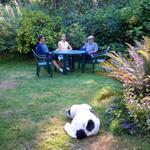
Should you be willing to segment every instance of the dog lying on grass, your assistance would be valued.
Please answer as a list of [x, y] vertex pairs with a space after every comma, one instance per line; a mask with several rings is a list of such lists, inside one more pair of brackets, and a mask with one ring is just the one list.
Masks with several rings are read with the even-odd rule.
[[68, 135], [72, 137], [73, 138], [82, 139], [88, 136], [95, 135], [98, 133], [100, 126], [100, 121], [93, 112], [92, 109], [92, 107], [86, 104], [83, 104], [79, 105], [72, 105], [71, 108], [70, 108], [66, 110], [66, 114], [68, 118], [72, 119], [72, 122], [70, 123], [66, 123], [64, 127], [64, 129]]

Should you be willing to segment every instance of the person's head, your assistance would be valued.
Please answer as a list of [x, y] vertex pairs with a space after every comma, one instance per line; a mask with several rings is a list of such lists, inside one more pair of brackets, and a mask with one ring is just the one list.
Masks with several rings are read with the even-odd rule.
[[63, 34], [61, 38], [62, 41], [66, 41], [66, 34]]
[[44, 43], [45, 42], [45, 38], [43, 34], [42, 36], [41, 33], [38, 37], [38, 41]]
[[91, 35], [87, 38], [88, 42], [89, 43], [93, 43], [94, 41], [94, 36]]

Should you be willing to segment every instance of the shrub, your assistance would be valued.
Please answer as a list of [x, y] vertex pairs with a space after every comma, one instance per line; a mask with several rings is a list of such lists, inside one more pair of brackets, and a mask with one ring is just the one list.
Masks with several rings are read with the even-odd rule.
[[1, 38], [0, 39], [0, 52], [4, 53], [9, 52], [15, 52], [16, 50], [17, 45], [16, 38], [16, 30], [18, 26], [18, 20], [20, 16], [19, 12], [18, 14], [17, 12], [17, 8], [16, 7], [12, 7], [8, 5], [6, 8], [5, 6], [0, 4], [0, 12], [3, 12], [0, 15], [1, 15], [0, 20], [0, 37], [3, 37]]
[[[149, 43], [148, 40], [142, 43], [136, 42], [137, 43], [136, 47], [129, 46], [128, 53], [129, 51], [129, 58], [121, 55], [114, 52], [107, 54], [112, 58], [106, 62], [102, 65], [103, 67], [111, 70], [110, 76], [112, 76], [119, 80], [123, 83], [124, 89], [124, 100], [127, 110], [128, 114], [128, 118], [127, 119], [124, 115], [123, 117], [125, 123], [126, 122], [131, 125], [134, 130], [135, 131], [140, 133], [145, 132], [150, 130], [150, 122], [149, 124], [150, 116], [150, 76], [145, 73], [144, 65], [145, 63], [142, 56], [138, 53], [142, 51], [146, 52], [141, 54], [149, 53], [149, 45], [146, 45]], [[119, 108], [120, 112], [121, 111], [123, 109]], [[150, 60], [149, 62], [148, 66], [149, 64], [150, 66]]]
[[91, 10], [87, 11], [83, 18], [83, 19], [82, 23], [84, 27], [86, 24], [85, 32], [93, 35], [95, 36], [97, 41], [102, 45], [115, 42], [120, 42], [123, 34], [122, 33], [123, 30], [122, 29], [121, 23], [118, 15], [118, 10], [116, 6], [108, 6], [107, 9], [105, 8], [102, 9], [102, 8], [94, 10]]
[[110, 44], [106, 45], [110, 47], [112, 51], [114, 51], [118, 53], [118, 52], [121, 53], [126, 53], [126, 45], [122, 43], [118, 43], [120, 42], [116, 43], [108, 43]]
[[37, 44], [37, 37], [39, 34], [43, 34], [46, 38], [46, 43], [50, 48], [55, 49], [56, 47], [56, 43], [57, 43], [60, 36], [64, 30], [63, 24], [61, 18], [56, 16], [57, 17], [50, 17], [46, 14], [40, 11], [29, 11], [25, 10], [23, 13], [22, 17], [20, 20], [20, 26], [18, 30], [17, 29], [17, 33], [18, 51], [21, 52], [26, 53], [32, 50], [30, 49]]
[[129, 111], [126, 105], [125, 101], [124, 101], [120, 98], [116, 98], [113, 102], [108, 108], [105, 113], [105, 114], [107, 121], [108, 126], [109, 124], [110, 131], [114, 133], [115, 134], [120, 134], [125, 133], [134, 134], [139, 133], [138, 125], [134, 124], [134, 118], [131, 116]]
[[143, 43], [137, 42], [136, 43], [137, 45], [140, 49], [139, 53], [142, 54], [144, 62], [145, 73], [148, 75], [150, 75], [150, 38], [146, 37], [144, 37], [144, 41], [141, 42]]
[[87, 39], [86, 34], [87, 33], [85, 33], [80, 25], [76, 23], [72, 24], [72, 25], [68, 27], [68, 33], [67, 31], [69, 39], [73, 48], [78, 49], [86, 42], [86, 37]]

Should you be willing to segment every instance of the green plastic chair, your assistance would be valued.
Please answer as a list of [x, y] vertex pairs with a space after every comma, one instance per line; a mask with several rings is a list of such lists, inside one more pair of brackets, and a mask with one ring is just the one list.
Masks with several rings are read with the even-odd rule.
[[34, 57], [36, 61], [36, 74], [38, 78], [40, 73], [40, 68], [43, 67], [45, 68], [52, 78], [53, 74], [52, 76], [52, 64], [45, 55], [39, 55], [33, 50], [32, 50]]
[[104, 52], [94, 54], [92, 60], [92, 66], [93, 72], [95, 72], [95, 68], [96, 64], [98, 64], [106, 61], [107, 55], [110, 49], [110, 47], [109, 47], [105, 50], [104, 51]]
[[92, 68], [93, 74], [95, 72], [95, 68], [96, 64], [104, 62], [106, 60], [108, 52], [109, 52], [110, 47], [107, 48], [107, 49], [102, 52], [94, 54], [93, 55], [90, 61], [85, 62], [84, 65], [84, 71], [85, 69], [86, 64], [92, 64]]

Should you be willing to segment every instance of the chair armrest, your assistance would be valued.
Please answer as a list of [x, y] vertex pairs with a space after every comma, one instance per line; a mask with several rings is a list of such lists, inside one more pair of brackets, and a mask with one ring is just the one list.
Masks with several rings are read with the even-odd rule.
[[33, 49], [32, 51], [34, 55], [34, 57], [36, 57], [38, 59], [43, 59], [48, 60], [48, 58], [44, 55], [38, 55]]
[[104, 51], [99, 53], [93, 54], [94, 57], [105, 56], [106, 56], [109, 51], [110, 47], [106, 47], [108, 48]]
[[45, 60], [49, 59], [44, 55], [38, 55], [37, 57], [40, 59], [47, 59]]
[[100, 57], [101, 56], [105, 56], [107, 54], [104, 52], [99, 53], [93, 54], [94, 58]]

